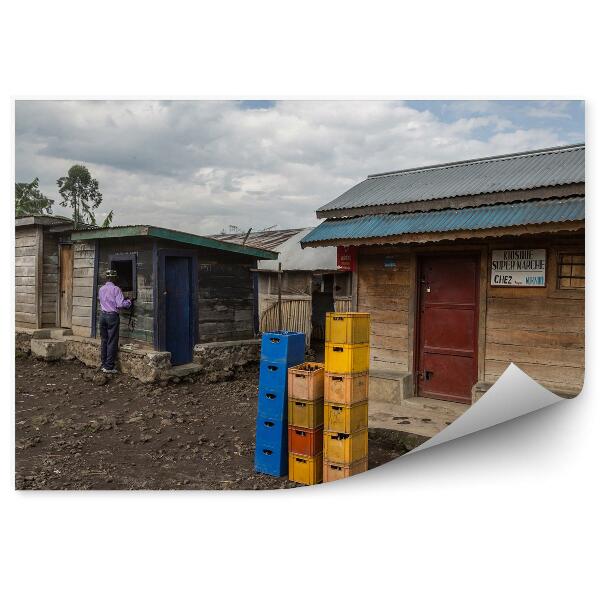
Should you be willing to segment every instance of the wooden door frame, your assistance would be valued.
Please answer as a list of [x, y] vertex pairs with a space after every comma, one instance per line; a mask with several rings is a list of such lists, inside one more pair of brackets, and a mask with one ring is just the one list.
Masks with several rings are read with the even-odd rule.
[[[75, 258], [74, 253], [74, 244], [70, 241], [58, 241], [58, 262], [57, 277], [58, 277], [57, 286], [56, 321], [56, 327], [63, 328], [61, 316], [62, 306], [61, 293], [62, 271], [62, 252], [64, 247], [67, 246], [71, 247], [73, 264], [72, 272], [74, 269], [74, 262]], [[72, 298], [73, 300], [74, 280], [73, 274], [71, 278], [72, 283], [71, 290]], [[72, 328], [73, 307], [72, 303], [71, 310], [71, 326]]]
[[165, 285], [166, 257], [182, 257], [191, 259], [190, 288], [190, 308], [192, 315], [190, 322], [190, 337], [192, 345], [192, 352], [197, 339], [198, 323], [198, 261], [196, 252], [182, 249], [160, 249], [154, 248], [153, 255], [155, 279], [154, 294], [154, 330], [155, 334], [154, 345], [155, 350], [166, 351], [166, 303], [164, 297]]
[[474, 336], [474, 340], [477, 346], [474, 353], [476, 363], [474, 369], [477, 377], [475, 382], [483, 380], [485, 369], [485, 321], [487, 301], [487, 271], [488, 256], [487, 247], [474, 247], [454, 250], [433, 249], [429, 251], [421, 251], [414, 253], [414, 306], [408, 315], [413, 315], [413, 342], [412, 347], [413, 393], [416, 397], [419, 392], [419, 377], [418, 370], [421, 346], [420, 341], [421, 317], [420, 313], [421, 301], [421, 292], [420, 277], [423, 260], [429, 258], [470, 257], [477, 259], [479, 285], [476, 285], [475, 317], [474, 321], [477, 329]]

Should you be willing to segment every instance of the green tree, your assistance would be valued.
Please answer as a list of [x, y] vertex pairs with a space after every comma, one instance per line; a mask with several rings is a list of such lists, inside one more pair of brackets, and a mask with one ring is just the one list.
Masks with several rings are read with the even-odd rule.
[[[92, 177], [88, 168], [83, 165], [73, 165], [65, 176], [58, 179], [57, 183], [62, 200], [60, 202], [61, 206], [69, 206], [73, 212], [74, 229], [78, 228], [82, 225], [89, 225], [96, 226], [95, 210], [102, 204], [102, 195], [99, 189], [99, 182]], [[113, 216], [113, 211], [110, 211], [101, 226], [106, 227], [110, 226]]]
[[39, 188], [39, 178], [36, 177], [31, 183], [15, 183], [15, 216], [20, 217], [32, 215], [37, 215], [52, 214], [52, 205], [55, 201], [43, 195]]

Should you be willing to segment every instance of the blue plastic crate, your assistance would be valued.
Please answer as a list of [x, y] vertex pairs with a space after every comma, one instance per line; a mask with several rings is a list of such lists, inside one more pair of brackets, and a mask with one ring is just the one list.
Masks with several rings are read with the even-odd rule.
[[286, 476], [288, 472], [288, 464], [287, 439], [284, 448], [278, 447], [271, 447], [265, 444], [257, 444], [255, 452], [255, 471], [274, 476]]
[[278, 362], [286, 363], [290, 367], [304, 362], [305, 350], [305, 335], [302, 333], [282, 331], [264, 332], [261, 341], [261, 361], [265, 361], [273, 363]]
[[267, 389], [285, 390], [287, 386], [287, 365], [280, 362], [260, 361], [259, 380], [259, 385]]
[[287, 420], [279, 420], [259, 415], [256, 420], [256, 446], [266, 446], [270, 448], [287, 449]]
[[258, 394], [258, 414], [263, 417], [281, 421], [287, 420], [287, 386], [277, 389], [263, 387], [259, 385]]

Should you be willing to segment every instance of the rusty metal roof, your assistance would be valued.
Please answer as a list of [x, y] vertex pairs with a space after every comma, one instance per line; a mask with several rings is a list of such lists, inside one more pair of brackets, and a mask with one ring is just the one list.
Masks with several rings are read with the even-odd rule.
[[299, 229], [271, 230], [265, 231], [251, 231], [246, 240], [246, 232], [223, 234], [219, 234], [208, 236], [214, 239], [239, 244], [244, 244], [247, 246], [269, 250], [274, 250], [291, 238], [304, 230], [301, 228]]
[[336, 245], [335, 240], [357, 240], [410, 234], [489, 229], [536, 224], [580, 221], [585, 219], [585, 197], [573, 197], [505, 204], [500, 204], [470, 208], [440, 210], [436, 211], [378, 215], [369, 215], [352, 218], [329, 219], [322, 223], [300, 241], [303, 246], [316, 243], [331, 242], [326, 245]]
[[430, 200], [521, 190], [585, 182], [585, 144], [566, 146], [490, 157], [371, 175], [332, 201], [317, 210], [317, 216], [327, 217], [330, 211], [341, 213], [346, 209], [388, 205]]

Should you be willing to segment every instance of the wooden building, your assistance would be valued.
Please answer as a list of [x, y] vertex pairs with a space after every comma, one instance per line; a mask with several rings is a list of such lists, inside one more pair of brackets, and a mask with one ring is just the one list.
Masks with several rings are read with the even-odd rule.
[[585, 148], [583, 144], [372, 175], [317, 211], [318, 217], [327, 219], [302, 240], [303, 246], [351, 246], [356, 258], [354, 308], [371, 314], [371, 393], [388, 402], [416, 395], [470, 404], [486, 391], [512, 362], [541, 384], [563, 395], [577, 395], [584, 382], [585, 197]]
[[73, 256], [70, 235], [73, 221], [62, 217], [50, 216], [32, 216], [15, 218], [15, 326], [30, 329], [37, 329], [49, 327], [71, 327], [73, 291]]
[[314, 341], [323, 341], [326, 312], [349, 310], [351, 299], [351, 273], [338, 269], [336, 249], [329, 247], [302, 249], [300, 242], [313, 228], [274, 230], [244, 232], [214, 235], [215, 239], [237, 243], [278, 252], [278, 259], [259, 259], [254, 277], [255, 303], [255, 326], [258, 331], [267, 331], [279, 328], [279, 264], [281, 264], [281, 308], [283, 329], [304, 332], [308, 347]]
[[277, 253], [164, 228], [144, 225], [131, 226], [77, 230], [71, 233], [74, 251], [74, 276], [73, 325], [74, 333], [94, 337], [99, 335], [99, 305], [96, 293], [105, 280], [104, 273], [110, 268], [118, 271], [117, 283], [126, 295], [135, 298], [132, 310], [122, 310], [120, 338], [123, 342], [170, 352], [173, 366], [192, 361], [193, 348], [196, 343], [254, 338], [252, 269], [256, 267], [257, 260], [277, 258]]

